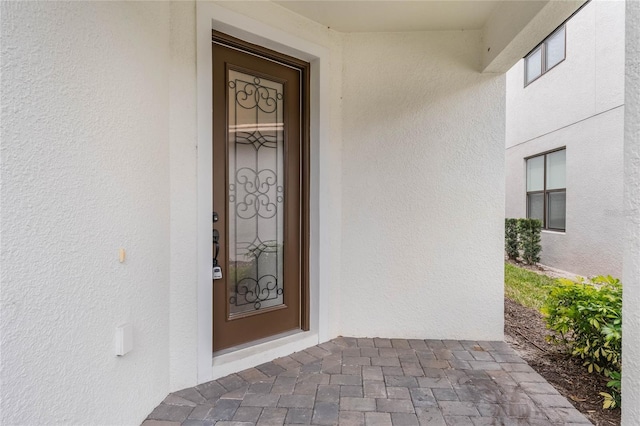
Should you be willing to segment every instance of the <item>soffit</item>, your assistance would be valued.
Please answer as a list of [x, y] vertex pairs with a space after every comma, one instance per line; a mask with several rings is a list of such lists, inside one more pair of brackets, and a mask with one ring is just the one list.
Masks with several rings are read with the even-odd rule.
[[483, 28], [487, 20], [500, 1], [494, 0], [436, 1], [426, 0], [416, 0], [412, 1], [400, 0], [348, 0], [344, 1], [330, 0], [287, 0], [275, 2], [294, 12], [333, 29], [343, 32], [390, 32], [456, 30], [474, 30]]

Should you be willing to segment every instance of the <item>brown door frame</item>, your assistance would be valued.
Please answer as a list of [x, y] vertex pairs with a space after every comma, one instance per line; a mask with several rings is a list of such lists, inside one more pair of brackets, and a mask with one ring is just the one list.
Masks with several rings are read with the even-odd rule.
[[[309, 213], [310, 173], [309, 169], [310, 159], [310, 64], [300, 60], [239, 39], [217, 31], [212, 30], [212, 42], [224, 45], [228, 47], [294, 68], [300, 71], [301, 84], [300, 125], [301, 132], [299, 173], [300, 177], [300, 210], [301, 214], [299, 234], [300, 260], [300, 298], [299, 302], [300, 310], [300, 329], [307, 332], [310, 328], [310, 301], [309, 278], [309, 250], [310, 234]], [[214, 166], [213, 172], [215, 176], [216, 171]], [[217, 99], [213, 99], [215, 105]]]

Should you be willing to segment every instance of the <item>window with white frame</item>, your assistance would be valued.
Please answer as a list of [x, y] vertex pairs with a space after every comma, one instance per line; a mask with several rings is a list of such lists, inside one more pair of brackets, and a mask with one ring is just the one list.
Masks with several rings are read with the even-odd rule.
[[529, 84], [550, 70], [564, 60], [566, 55], [566, 27], [563, 25], [555, 31], [530, 53], [524, 58], [525, 64], [525, 86]]
[[561, 231], [565, 231], [566, 227], [566, 149], [562, 148], [557, 150], [526, 158], [527, 217], [539, 219], [543, 225], [543, 229]]

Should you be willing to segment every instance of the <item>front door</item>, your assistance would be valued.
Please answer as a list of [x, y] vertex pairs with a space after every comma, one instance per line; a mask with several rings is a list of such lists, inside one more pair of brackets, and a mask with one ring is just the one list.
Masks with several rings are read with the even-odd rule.
[[307, 215], [307, 146], [306, 115], [308, 64], [257, 47], [214, 31], [213, 38], [213, 237], [214, 242], [213, 319], [213, 350], [217, 351], [293, 330], [306, 328], [307, 281], [306, 277]]

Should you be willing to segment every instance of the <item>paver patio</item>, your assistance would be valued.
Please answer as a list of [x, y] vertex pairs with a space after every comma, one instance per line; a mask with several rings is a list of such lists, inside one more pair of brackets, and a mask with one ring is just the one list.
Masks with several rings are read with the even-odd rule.
[[205, 425], [233, 426], [299, 424], [330, 425], [520, 425], [592, 424], [526, 363], [505, 342], [419, 340], [341, 337], [253, 368], [171, 394], [149, 415], [142, 426]]

